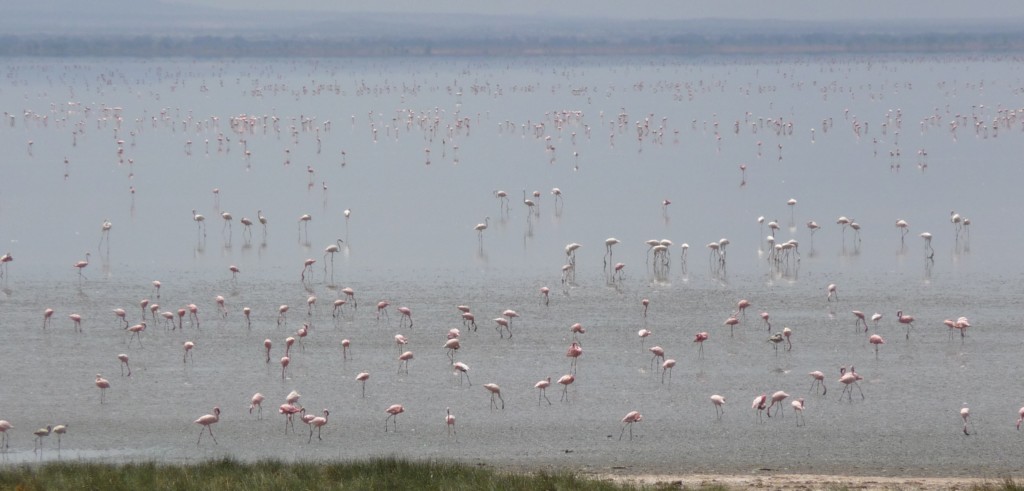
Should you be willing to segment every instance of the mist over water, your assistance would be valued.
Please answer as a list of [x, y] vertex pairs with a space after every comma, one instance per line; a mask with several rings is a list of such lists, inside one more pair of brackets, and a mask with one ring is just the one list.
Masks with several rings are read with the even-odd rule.
[[[28, 449], [34, 428], [67, 422], [59, 459], [192, 461], [220, 456], [306, 460], [398, 455], [514, 466], [671, 472], [742, 472], [760, 469], [867, 474], [1000, 475], [1018, 469], [1016, 372], [1021, 345], [1019, 229], [1015, 227], [1023, 122], [1016, 106], [1022, 70], [1010, 57], [601, 59], [394, 59], [193, 61], [189, 60], [6, 59], [0, 89], [0, 147], [6, 150], [0, 182], [0, 252], [13, 255], [0, 280], [0, 364], [7, 375], [0, 391], [0, 417], [13, 423], [9, 463], [57, 459], [56, 442], [46, 441], [41, 455]], [[196, 303], [201, 324], [172, 331], [158, 316], [133, 343], [111, 310], [124, 307], [131, 325], [141, 320], [143, 298], [172, 312]], [[307, 444], [308, 428], [286, 434], [277, 407], [294, 388], [310, 413], [332, 412], [321, 441]], [[568, 403], [556, 383], [540, 401], [534, 382], [569, 373], [570, 326], [578, 321], [587, 329]], [[748, 404], [756, 395], [788, 391], [783, 416], [760, 423]], [[470, 366], [470, 384], [452, 376], [444, 335], [457, 326], [463, 345], [454, 358]], [[217, 405], [223, 411], [212, 441], [196, 447], [197, 419]], [[839, 367], [856, 366], [864, 394], [840, 401]], [[311, 326], [282, 379], [283, 341], [305, 323]], [[769, 311], [773, 334], [789, 326], [793, 348], [775, 350], [758, 313]], [[631, 409], [644, 413], [631, 442], [619, 441], [620, 420]], [[495, 337], [494, 322], [506, 308], [517, 310], [512, 339]], [[780, 224], [774, 242], [799, 241], [799, 247], [776, 258], [766, 240], [771, 220]], [[360, 305], [334, 318], [331, 303], [351, 286]], [[397, 332], [409, 337], [410, 373], [398, 373]], [[724, 321], [743, 297], [753, 303], [731, 335]], [[677, 361], [670, 378], [650, 358], [653, 344]], [[397, 433], [384, 432], [385, 407], [403, 403]], [[851, 310], [884, 314], [877, 326], [855, 327]], [[966, 339], [949, 333], [942, 319], [970, 318]], [[576, 242], [574, 277], [563, 283], [566, 244]], [[501, 385], [505, 410], [489, 409], [488, 382]], [[812, 369], [826, 373], [827, 396], [809, 391]], [[666, 261], [649, 253], [648, 239], [671, 240]], [[806, 398], [806, 425], [797, 427], [789, 401]], [[262, 421], [247, 411], [254, 392], [267, 395]], [[456, 305], [470, 305], [479, 328], [465, 328]], [[458, 442], [446, 435], [445, 407], [458, 418]], [[98, 372], [112, 382], [103, 405], [93, 381]], [[133, 376], [120, 377], [117, 353], [129, 354]], [[963, 435], [959, 410], [971, 407], [972, 436]], [[398, 306], [410, 307], [415, 327], [399, 327]], [[728, 401], [719, 422], [708, 398], [714, 393]], [[709, 331], [702, 360], [692, 339], [699, 331]], [[886, 338], [877, 357], [866, 337], [874, 332]], [[728, 238], [724, 261], [705, 247]], [[916, 317], [908, 338], [896, 310]], [[842, 215], [860, 225], [860, 235], [835, 223]], [[91, 254], [82, 281], [71, 265]], [[184, 341], [194, 341], [193, 361], [182, 363]], [[75, 333], [68, 314], [82, 315], [84, 333]], [[365, 399], [354, 376], [369, 371]], [[951, 210], [971, 221], [957, 233]], [[839, 301], [825, 301], [829, 283], [836, 283]], [[271, 363], [266, 363], [262, 340], [272, 339]], [[379, 300], [390, 302], [387, 316], [377, 320]], [[933, 234], [930, 260], [920, 233]], [[56, 311], [49, 327], [42, 329], [45, 308]], [[607, 263], [604, 240], [618, 238]], [[341, 339], [351, 340], [349, 360], [342, 356]], [[343, 241], [333, 260], [323, 249]], [[910, 223], [902, 243], [898, 219]], [[507, 212], [494, 193], [508, 194]], [[489, 217], [481, 238], [473, 229]], [[290, 306], [280, 325], [278, 306]], [[621, 261], [621, 278], [608, 271]], [[252, 308], [250, 328], [241, 308]], [[547, 306], [539, 289], [551, 288]], [[214, 300], [224, 296], [226, 316]]]

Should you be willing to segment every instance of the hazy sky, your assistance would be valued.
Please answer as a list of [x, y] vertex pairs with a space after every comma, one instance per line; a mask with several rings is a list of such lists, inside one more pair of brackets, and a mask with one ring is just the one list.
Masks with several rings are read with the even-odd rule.
[[470, 0], [386, 0], [382, 1], [320, 0], [169, 0], [162, 0], [169, 3], [183, 3], [230, 8], [255, 9], [302, 9], [344, 12], [411, 12], [550, 15], [565, 16], [590, 16], [616, 18], [647, 19], [735, 18], [746, 19], [771, 18], [805, 20], [940, 19], [974, 19], [1024, 17], [1024, 0], [986, 0], [982, 2], [929, 0], [700, 0], [693, 1], [683, 0], [514, 0], [510, 1]]

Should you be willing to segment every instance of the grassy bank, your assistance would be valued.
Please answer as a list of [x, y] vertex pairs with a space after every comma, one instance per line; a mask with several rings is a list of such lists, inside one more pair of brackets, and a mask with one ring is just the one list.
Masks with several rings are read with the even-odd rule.
[[[23, 464], [0, 469], [0, 489], [39, 490], [227, 490], [253, 491], [266, 489], [311, 490], [510, 490], [565, 490], [698, 489], [702, 491], [730, 491], [729, 486], [700, 486], [689, 488], [682, 486], [680, 482], [649, 485], [642, 488], [584, 477], [568, 472], [509, 473], [476, 466], [451, 462], [415, 462], [397, 459], [383, 458], [363, 461], [324, 463], [287, 463], [279, 461], [265, 461], [250, 463], [222, 460], [190, 465], [172, 465], [152, 463], [115, 464], [71, 462], [59, 462], [36, 465]], [[914, 483], [890, 486], [871, 481], [861, 482], [852, 477], [849, 485], [809, 486], [805, 483], [779, 486], [778, 489], [825, 489], [838, 491], [849, 489], [918, 489]], [[1010, 480], [1002, 482], [968, 485], [950, 483], [949, 489], [981, 491], [1024, 491], [1023, 487]]]
[[446, 462], [415, 462], [393, 459], [374, 460], [338, 463], [286, 463], [278, 461], [266, 461], [251, 463], [223, 460], [191, 465], [170, 465], [150, 463], [116, 464], [59, 462], [40, 465], [21, 465], [0, 469], [0, 489], [37, 490], [80, 490], [84, 489], [111, 490], [230, 490], [249, 491], [267, 489], [363, 490], [368, 489], [393, 490], [405, 489], [470, 490], [621, 490], [634, 488], [582, 478], [570, 473], [554, 473], [510, 474], [469, 465]]

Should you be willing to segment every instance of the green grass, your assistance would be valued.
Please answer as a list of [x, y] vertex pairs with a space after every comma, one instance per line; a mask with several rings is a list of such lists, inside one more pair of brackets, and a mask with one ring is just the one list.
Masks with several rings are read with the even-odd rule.
[[116, 464], [92, 463], [50, 463], [39, 465], [17, 465], [0, 470], [0, 489], [35, 490], [187, 490], [248, 491], [268, 489], [285, 490], [400, 490], [404, 489], [433, 490], [623, 490], [636, 488], [581, 477], [569, 472], [506, 473], [464, 464], [449, 462], [416, 462], [387, 458], [340, 463], [287, 463], [279, 461], [266, 461], [243, 463], [227, 459], [192, 465], [170, 465], [150, 463]]
[[[348, 462], [289, 463], [273, 460], [243, 463], [228, 459], [189, 465], [158, 464], [154, 462], [122, 464], [74, 462], [58, 462], [39, 465], [25, 464], [0, 468], [0, 490], [34, 491], [39, 490], [181, 490], [252, 491], [269, 489], [278, 490], [458, 490], [475, 491], [498, 490], [575, 490], [618, 491], [640, 489], [662, 490], [679, 489], [678, 483], [663, 483], [643, 488], [584, 477], [571, 472], [511, 473], [474, 465], [451, 462], [417, 462], [392, 458], [381, 458]], [[1004, 482], [985, 483], [965, 488], [971, 491], [1024, 491], [1024, 487], [1007, 478]], [[732, 491], [728, 486], [712, 485], [696, 488], [702, 491]], [[857, 489], [839, 485], [827, 488], [833, 490]]]

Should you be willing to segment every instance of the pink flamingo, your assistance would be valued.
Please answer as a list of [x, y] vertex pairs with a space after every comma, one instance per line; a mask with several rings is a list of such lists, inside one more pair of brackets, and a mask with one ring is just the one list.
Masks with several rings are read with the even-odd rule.
[[173, 313], [169, 311], [161, 312], [161, 316], [165, 319], [172, 329], [172, 330], [177, 326], [175, 326], [173, 321], [174, 317]]
[[832, 301], [833, 297], [838, 303], [837, 286], [833, 283], [827, 286], [827, 301]]
[[0, 434], [2, 434], [2, 445], [4, 449], [9, 448], [9, 436], [7, 431], [13, 429], [13, 425], [9, 422], [5, 420], [0, 420]]
[[796, 416], [797, 426], [801, 426], [805, 424], [803, 416], [804, 402], [804, 398], [799, 398], [791, 402], [792, 407]]
[[74, 313], [75, 314], [70, 314], [69, 317], [73, 322], [76, 332], [81, 332], [81, 324], [82, 318], [80, 314]]
[[121, 361], [121, 375], [125, 377], [124, 370], [127, 366], [128, 372], [127, 376], [131, 377], [131, 371], [129, 363], [129, 358], [127, 354], [117, 354], [117, 358]]
[[301, 412], [301, 408], [292, 403], [284, 403], [279, 408], [279, 413], [285, 415], [286, 419], [286, 435], [289, 425], [290, 425], [294, 434], [294, 415]]
[[570, 372], [575, 375], [578, 359], [583, 354], [583, 350], [580, 344], [576, 342], [573, 342], [568, 349], [566, 355], [567, 357], [571, 358]]
[[370, 376], [368, 372], [360, 372], [356, 377], [357, 381], [361, 382], [362, 388], [362, 397], [365, 398], [365, 384], [369, 377]]
[[550, 289], [545, 286], [540, 288], [540, 294], [541, 292], [543, 302], [545, 306], [549, 306], [549, 295]]
[[629, 427], [630, 431], [630, 440], [634, 439], [633, 438], [633, 432], [632, 430], [633, 424], [642, 421], [642, 416], [638, 411], [631, 411], [624, 416], [621, 421], [623, 424], [622, 430], [620, 432], [620, 442], [627, 426]]
[[907, 326], [906, 333], [906, 339], [909, 339], [909, 335], [910, 329], [914, 320], [914, 317], [907, 315], [903, 315], [903, 311], [900, 309], [897, 313], [898, 322]]
[[728, 325], [730, 328], [730, 337], [733, 337], [734, 331], [734, 326], [740, 323], [738, 318], [733, 314], [724, 321], [723, 325]]
[[648, 349], [653, 355], [651, 362], [652, 371], [655, 362], [660, 358], [663, 363], [665, 359], [664, 356], [664, 349], [659, 346], [653, 346]]
[[670, 382], [672, 375], [672, 369], [676, 364], [676, 359], [666, 359], [662, 364], [662, 371], [663, 369], [662, 378], [662, 382], [664, 384], [665, 372], [668, 371]]
[[1021, 407], [1018, 411], [1019, 417], [1016, 423], [1016, 427], [1019, 432], [1020, 429], [1020, 425], [1021, 427], [1022, 422], [1024, 422], [1024, 407]]
[[494, 318], [500, 337], [503, 338], [503, 328], [508, 331], [510, 335], [510, 340], [512, 336], [510, 325], [510, 322], [506, 318], [500, 317], [498, 318]]
[[77, 262], [73, 264], [73, 268], [78, 268], [79, 282], [84, 278], [83, 272], [84, 268], [89, 265], [90, 253], [86, 251], [86, 258]]
[[869, 343], [875, 345], [876, 359], [878, 358], [879, 349], [879, 345], [886, 344], [884, 340], [879, 334], [874, 334], [869, 337]]
[[251, 308], [249, 307], [243, 307], [242, 311], [244, 316], [246, 320], [247, 328], [251, 328], [251, 318], [250, 320]]
[[864, 332], [867, 332], [868, 328], [865, 315], [862, 311], [854, 310], [850, 312], [856, 317], [855, 323], [855, 327], [859, 326], [860, 324], [864, 324]]
[[763, 422], [763, 418], [762, 414], [766, 407], [767, 396], [766, 394], [762, 394], [754, 398], [752, 405], [752, 409], [756, 410], [759, 418], [759, 422]]
[[574, 340], [576, 340], [578, 334], [585, 334], [586, 330], [581, 323], [575, 323], [570, 327], [570, 331], [573, 335]]
[[720, 420], [724, 414], [724, 410], [725, 398], [720, 395], [716, 394], [709, 397], [715, 409], [716, 413], [716, 419]]
[[812, 377], [812, 384], [810, 390], [814, 390], [816, 386], [820, 385], [823, 391], [822, 393], [823, 397], [827, 392], [827, 388], [824, 382], [825, 377], [823, 372], [819, 371], [811, 371], [808, 375]]
[[404, 412], [404, 407], [400, 404], [393, 404], [386, 409], [386, 411], [389, 415], [386, 419], [385, 423], [385, 427], [386, 433], [388, 430], [388, 423], [390, 419], [394, 418], [394, 427], [397, 432], [397, 415]]
[[705, 332], [700, 332], [695, 335], [694, 342], [699, 344], [699, 358], [703, 359], [704, 354], [703, 353], [703, 344], [709, 337], [709, 333]]
[[346, 287], [341, 290], [352, 303], [353, 304], [353, 308], [357, 308], [357, 303], [354, 294], [354, 290], [350, 287]]
[[458, 338], [448, 339], [443, 347], [446, 349], [451, 362], [454, 364], [454, 358], [455, 352], [461, 348], [461, 344]]
[[767, 327], [768, 332], [771, 332], [771, 325], [769, 321], [770, 315], [769, 313], [765, 311], [760, 313], [760, 316]]
[[402, 367], [404, 366], [406, 375], [409, 371], [408, 365], [410, 360], [414, 358], [413, 352], [407, 351], [403, 353], [399, 356], [400, 365], [399, 363], [398, 374], [402, 373]]
[[304, 283], [306, 280], [306, 271], [308, 270], [310, 274], [310, 282], [313, 278], [313, 270], [312, 265], [315, 264], [316, 260], [312, 258], [308, 258], [304, 260], [304, 265], [303, 269], [300, 274], [300, 280]]
[[99, 374], [96, 374], [95, 385], [100, 389], [101, 393], [101, 404], [105, 403], [105, 390], [110, 389], [110, 384], [108, 380], [104, 378]]
[[455, 429], [455, 425], [456, 421], [454, 416], [450, 413], [450, 408], [446, 407], [446, 412], [447, 414], [445, 418], [445, 422], [448, 429], [449, 438], [454, 434], [457, 439], [457, 433]]
[[310, 428], [310, 432], [309, 437], [307, 443], [311, 443], [312, 433], [314, 426], [317, 430], [318, 440], [322, 440], [321, 435], [321, 431], [322, 427], [328, 423], [329, 412], [327, 409], [323, 409], [322, 411], [323, 417], [316, 417], [311, 419], [308, 424]]
[[462, 383], [462, 379], [464, 375], [470, 387], [472, 385], [468, 373], [469, 369], [468, 365], [462, 362], [454, 362], [453, 365], [454, 373], [459, 374], [460, 386]]
[[563, 386], [562, 396], [560, 400], [563, 400], [569, 403], [568, 386], [575, 382], [575, 378], [573, 374], [567, 374], [562, 376], [558, 379], [557, 383]]
[[286, 377], [286, 370], [287, 368], [290, 363], [290, 357], [288, 356], [284, 356], [280, 359], [280, 363], [282, 368], [282, 379], [283, 381]]
[[44, 310], [43, 317], [44, 318], [43, 325], [43, 329], [45, 329], [49, 324], [52, 317], [55, 311], [51, 308], [47, 308]]
[[343, 354], [343, 359], [346, 360], [348, 359], [348, 351], [351, 343], [349, 339], [343, 339], [341, 343]]
[[745, 319], [745, 311], [751, 304], [748, 300], [744, 299], [742, 299], [738, 301], [737, 306], [738, 313], [742, 315]]
[[768, 417], [772, 417], [770, 411], [773, 406], [778, 403], [780, 407], [776, 413], [782, 415], [783, 408], [782, 401], [789, 397], [789, 394], [785, 392], [780, 390], [773, 393], [771, 397], [771, 401], [767, 409], [767, 413]]
[[408, 339], [406, 336], [399, 334], [395, 334], [394, 338], [396, 345], [400, 354], [402, 353], [402, 347], [408, 343]]
[[258, 419], [262, 419], [262, 408], [261, 403], [265, 400], [265, 396], [258, 392], [251, 397], [251, 401], [249, 409], [249, 413], [251, 414], [254, 408], [258, 408]]
[[194, 321], [197, 328], [199, 327], [200, 323], [198, 316], [198, 308], [196, 304], [188, 304], [188, 308], [190, 315], [190, 322]]
[[125, 329], [132, 333], [128, 344], [130, 348], [132, 338], [133, 339], [138, 339], [141, 347], [142, 347], [141, 338], [141, 332], [145, 330], [147, 326], [145, 322], [140, 323], [127, 328]]
[[475, 332], [477, 329], [475, 322], [475, 317], [473, 313], [467, 312], [463, 312], [461, 315], [463, 322], [464, 326], [471, 327]]
[[404, 322], [407, 318], [409, 323], [409, 328], [412, 328], [413, 322], [411, 316], [411, 312], [410, 308], [402, 306], [397, 309], [401, 313], [400, 325], [400, 329], [404, 324]]
[[862, 379], [855, 371], [852, 366], [850, 372], [847, 372], [844, 366], [840, 371], [841, 375], [839, 382], [844, 384], [844, 390], [840, 396], [840, 400], [845, 393], [849, 392], [848, 399], [852, 403], [852, 388], [855, 387], [859, 390], [863, 400], [865, 398], [862, 390], [859, 385], [858, 381]]
[[201, 416], [193, 422], [203, 425], [203, 429], [199, 433], [199, 440], [195, 441], [198, 446], [203, 440], [203, 434], [208, 431], [210, 432], [210, 438], [212, 438], [215, 445], [217, 442], [217, 438], [213, 436], [213, 429], [212, 424], [220, 420], [220, 407], [213, 407], [213, 414], [205, 414]]
[[123, 308], [118, 308], [113, 310], [113, 312], [120, 320], [124, 322], [124, 326], [126, 329], [129, 325], [127, 320], [126, 319], [126, 312]]
[[348, 302], [344, 299], [337, 299], [333, 301], [332, 317], [337, 318], [339, 311], [340, 311], [342, 315], [344, 314], [343, 307]]
[[383, 300], [377, 303], [377, 314], [376, 320], [379, 322], [382, 312], [389, 322], [389, 317], [388, 313], [386, 309], [391, 304], [387, 301]]
[[[539, 406], [540, 402], [541, 397], [548, 402], [550, 406], [551, 404], [550, 400], [546, 397], [546, 390], [551, 384], [551, 378], [547, 377], [546, 379], [539, 381], [533, 386], [539, 390], [538, 403]], [[1022, 418], [1024, 418], [1024, 408], [1022, 408]], [[1020, 422], [1018, 422], [1018, 430], [1019, 426]]]
[[647, 317], [647, 313], [650, 302], [650, 300], [646, 298], [643, 298], [641, 302], [643, 307], [642, 316], [642, 317], [646, 318]]
[[184, 364], [187, 358], [194, 363], [194, 359], [192, 355], [192, 351], [195, 346], [194, 342], [190, 341], [186, 341], [183, 345], [184, 352], [183, 359]]
[[286, 349], [285, 357], [286, 356], [290, 356], [290, 349], [296, 341], [295, 337], [290, 336], [285, 339]]
[[272, 345], [272, 341], [269, 339], [265, 339], [263, 343], [265, 349], [266, 359], [265, 363], [269, 365], [270, 359], [270, 352]]
[[285, 314], [289, 309], [289, 305], [280, 305], [278, 309], [279, 313], [279, 317], [277, 321], [277, 325], [280, 326], [283, 322], [286, 323], [286, 319]]
[[496, 384], [492, 383], [487, 383], [489, 384], [484, 384], [484, 388], [491, 393], [490, 401], [492, 410], [497, 408], [497, 403], [494, 401], [496, 396], [501, 402], [501, 409], [504, 409], [505, 404], [500, 392], [501, 391], [500, 387]]

